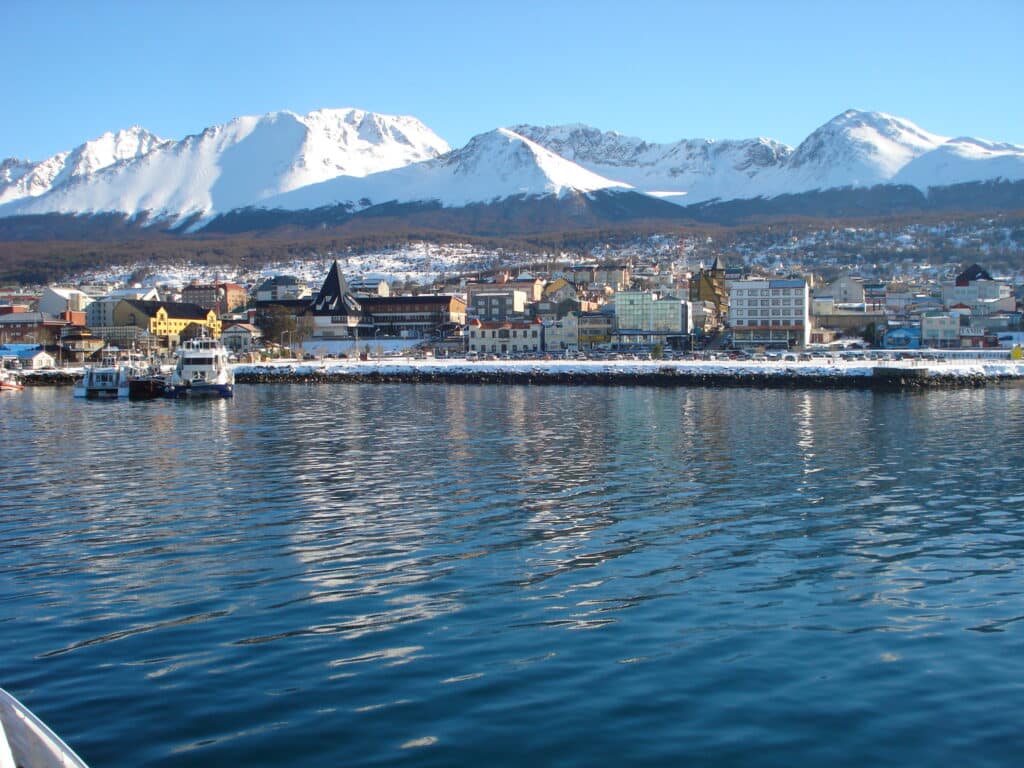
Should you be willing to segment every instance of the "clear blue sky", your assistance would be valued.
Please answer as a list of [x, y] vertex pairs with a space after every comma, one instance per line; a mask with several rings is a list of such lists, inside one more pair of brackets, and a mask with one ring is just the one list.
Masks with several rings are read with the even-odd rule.
[[720, 0], [714, 2], [569, 0], [504, 2], [487, 0], [231, 1], [1, 0], [0, 5], [0, 71], [4, 72], [0, 155], [40, 159], [111, 130], [139, 124], [164, 137], [176, 139], [239, 115], [353, 106], [379, 112], [417, 116], [455, 147], [475, 134], [508, 124], [581, 122], [659, 142], [698, 137], [729, 138], [768, 136], [793, 144], [848, 107], [890, 112], [939, 134], [975, 136], [1024, 144], [1024, 0], [807, 2]]

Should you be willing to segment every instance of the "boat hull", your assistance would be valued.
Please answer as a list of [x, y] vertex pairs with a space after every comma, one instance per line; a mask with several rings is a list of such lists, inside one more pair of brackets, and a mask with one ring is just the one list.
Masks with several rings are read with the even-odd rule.
[[0, 765], [30, 766], [34, 768], [87, 768], [85, 762], [25, 706], [4, 690], [0, 689], [0, 752]]
[[86, 387], [76, 386], [73, 393], [74, 397], [89, 399], [114, 399], [128, 396], [128, 392], [127, 388], [119, 387]]
[[130, 379], [128, 385], [129, 392], [128, 397], [132, 400], [145, 400], [163, 397], [167, 396], [167, 383], [163, 378], [155, 377], [141, 377]]
[[171, 384], [166, 387], [165, 396], [171, 398], [233, 398], [233, 384], [225, 383], [200, 383]]

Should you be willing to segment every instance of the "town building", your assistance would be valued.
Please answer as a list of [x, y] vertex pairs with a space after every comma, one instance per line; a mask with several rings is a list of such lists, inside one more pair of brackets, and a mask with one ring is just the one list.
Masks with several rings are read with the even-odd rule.
[[191, 283], [183, 288], [181, 294], [182, 302], [194, 304], [207, 309], [212, 309], [219, 315], [224, 315], [246, 306], [248, 299], [248, 293], [244, 287], [235, 283], [227, 282], [219, 282], [206, 284]]
[[373, 329], [372, 333], [393, 337], [420, 338], [449, 335], [466, 323], [466, 301], [460, 297], [449, 295], [420, 295], [412, 296], [362, 297], [359, 302]]
[[608, 307], [607, 310], [588, 312], [581, 312], [578, 319], [580, 349], [590, 349], [609, 346], [612, 340], [612, 336], [615, 326], [615, 318], [613, 307]]
[[959, 318], [949, 313], [933, 312], [922, 315], [920, 325], [922, 346], [934, 348], [951, 348], [960, 346], [960, 335], [961, 323]]
[[689, 347], [689, 335], [693, 325], [691, 303], [672, 296], [662, 297], [650, 291], [619, 291], [616, 295], [614, 305], [616, 327], [613, 331], [613, 346], [653, 346], [657, 344], [681, 349]]
[[221, 335], [221, 340], [224, 347], [237, 354], [246, 354], [262, 346], [263, 338], [263, 333], [258, 327], [250, 323], [237, 323], [224, 329]]
[[506, 354], [520, 352], [541, 352], [544, 348], [544, 325], [537, 321], [506, 321], [491, 322], [474, 319], [469, 322], [468, 351], [477, 354]]
[[127, 299], [141, 301], [160, 301], [161, 299], [158, 289], [154, 287], [147, 288], [135, 287], [114, 289], [105, 295], [92, 301], [86, 308], [86, 325], [91, 328], [109, 327], [114, 325], [113, 314], [115, 308], [120, 301]]
[[544, 323], [544, 349], [549, 352], [560, 353], [575, 352], [579, 350], [579, 319], [577, 313], [568, 313], [564, 317]]
[[804, 279], [769, 279], [757, 278], [730, 282], [728, 288], [731, 303], [728, 316], [734, 345], [741, 348], [782, 348], [803, 347], [810, 343], [809, 287]]
[[[182, 339], [200, 333], [208, 333], [213, 339], [221, 336], [221, 322], [216, 312], [193, 304], [152, 301], [122, 300], [115, 306], [112, 329], [127, 329], [123, 339], [117, 338], [122, 344], [127, 340], [137, 344], [142, 334], [134, 334], [131, 329], [143, 331], [163, 347], [176, 348]], [[112, 342], [116, 334], [108, 336], [111, 329], [101, 329], [103, 337]]]
[[103, 339], [96, 336], [87, 328], [76, 326], [65, 326], [61, 331], [59, 342], [60, 349], [66, 356], [67, 360], [81, 362], [91, 357], [105, 347], [106, 343]]
[[850, 275], [843, 275], [823, 287], [814, 291], [815, 300], [828, 297], [837, 305], [863, 305], [865, 301], [865, 290], [863, 278]]
[[350, 278], [347, 282], [350, 291], [359, 298], [366, 297], [386, 297], [391, 296], [391, 287], [387, 280], [377, 277], [368, 277]]
[[87, 294], [75, 288], [48, 287], [43, 288], [38, 305], [38, 311], [51, 315], [60, 315], [67, 311], [84, 312], [92, 300]]
[[0, 358], [4, 361], [5, 367], [15, 367], [25, 370], [35, 370], [55, 367], [56, 359], [40, 345], [34, 344], [13, 344], [11, 345], [0, 345]]
[[52, 347], [58, 344], [63, 329], [70, 325], [81, 325], [85, 314], [70, 312], [59, 316], [36, 311], [30, 312], [13, 312], [0, 315], [0, 344], [25, 343]]
[[467, 315], [488, 322], [503, 321], [509, 319], [521, 319], [525, 315], [527, 303], [527, 292], [513, 284], [515, 283], [470, 283], [466, 285], [467, 297]]
[[958, 275], [955, 280], [942, 283], [942, 301], [947, 308], [960, 304], [969, 306], [975, 316], [987, 316], [1001, 311], [1012, 312], [1016, 310], [1016, 302], [1011, 285], [1004, 281], [994, 280], [989, 273], [975, 263]]
[[372, 328], [367, 324], [366, 331], [360, 333], [360, 326], [364, 319], [364, 311], [360, 300], [353, 295], [341, 271], [338, 262], [334, 261], [312, 305], [312, 335], [314, 339], [354, 339], [373, 334]]
[[294, 276], [286, 275], [279, 275], [268, 278], [256, 288], [256, 298], [257, 302], [273, 303], [305, 299], [312, 296], [311, 290]]
[[700, 326], [703, 331], [714, 331], [724, 325], [728, 317], [729, 309], [729, 290], [726, 278], [726, 269], [722, 257], [716, 257], [710, 269], [702, 269], [690, 280], [690, 301], [694, 303], [699, 302], [705, 302], [704, 311], [701, 312], [702, 325]]

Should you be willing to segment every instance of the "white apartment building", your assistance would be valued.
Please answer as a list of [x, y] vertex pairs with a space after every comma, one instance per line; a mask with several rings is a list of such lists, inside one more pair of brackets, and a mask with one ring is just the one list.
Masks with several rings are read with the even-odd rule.
[[93, 300], [85, 293], [75, 288], [45, 287], [38, 304], [38, 311], [52, 315], [60, 315], [69, 311], [86, 311], [87, 307]]
[[960, 345], [960, 333], [961, 325], [959, 316], [946, 313], [930, 313], [921, 316], [921, 340], [922, 346], [937, 348], [945, 348], [956, 347]]
[[544, 332], [544, 350], [551, 352], [574, 352], [579, 350], [579, 323], [578, 316], [574, 313], [569, 313], [562, 318], [545, 323]]
[[803, 347], [810, 343], [810, 304], [808, 283], [802, 279], [749, 279], [726, 281], [730, 302], [728, 318], [733, 335], [733, 342], [736, 346], [746, 348], [762, 346], [769, 348]]
[[987, 316], [1001, 311], [1012, 312], [1016, 310], [1016, 302], [1010, 284], [1000, 280], [995, 280], [984, 270], [977, 265], [972, 265], [953, 281], [942, 283], [942, 302], [948, 308], [961, 304], [970, 308], [974, 316]]

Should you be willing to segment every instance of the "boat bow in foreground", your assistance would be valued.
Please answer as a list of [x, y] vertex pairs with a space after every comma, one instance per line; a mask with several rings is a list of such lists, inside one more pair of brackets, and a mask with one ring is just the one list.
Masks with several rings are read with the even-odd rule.
[[25, 706], [4, 690], [0, 688], [0, 768], [88, 768], [84, 761]]

